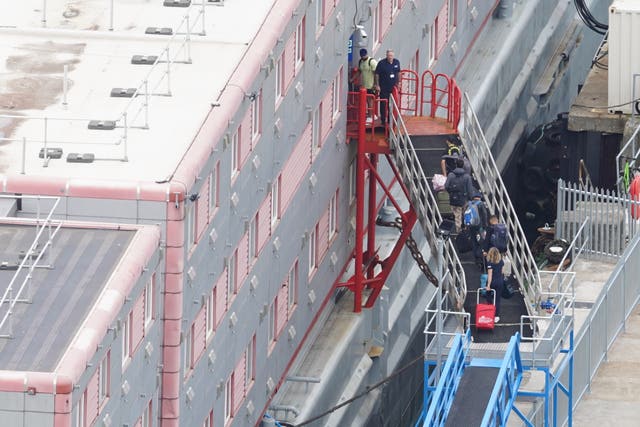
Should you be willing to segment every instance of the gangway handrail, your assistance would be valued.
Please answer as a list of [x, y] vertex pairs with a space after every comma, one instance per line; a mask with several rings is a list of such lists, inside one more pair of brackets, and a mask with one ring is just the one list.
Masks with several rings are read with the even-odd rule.
[[523, 367], [519, 352], [520, 334], [515, 334], [511, 338], [502, 363], [483, 418], [481, 426], [504, 426], [514, 405], [522, 378]]
[[521, 285], [525, 300], [528, 314], [534, 313], [540, 290], [540, 276], [537, 264], [532, 254], [514, 208], [492, 154], [469, 97], [465, 92], [464, 97], [463, 143], [476, 178], [484, 192], [485, 201], [492, 212], [498, 216], [499, 220], [505, 223], [509, 231], [509, 243], [507, 252], [512, 262], [512, 269]]
[[449, 272], [448, 278], [442, 290], [452, 292], [457, 304], [462, 308], [466, 295], [466, 284], [465, 273], [451, 239], [445, 239], [443, 254], [438, 253], [434, 237], [438, 235], [439, 227], [442, 222], [442, 217], [435, 199], [414, 148], [394, 97], [390, 97], [390, 116], [389, 139], [390, 144], [393, 149], [393, 157], [411, 197], [411, 201], [423, 230], [429, 241], [432, 251], [432, 255], [441, 262]]
[[429, 426], [443, 426], [453, 402], [460, 378], [465, 367], [467, 357], [471, 340], [469, 328], [465, 334], [457, 334], [453, 341], [447, 360], [442, 371], [442, 373], [424, 420], [424, 425]]
[[[551, 280], [547, 287], [547, 290], [550, 291], [551, 287], [554, 282], [557, 275], [562, 269], [567, 258], [570, 253], [572, 253], [576, 246], [578, 240], [582, 233], [585, 229], [585, 227], [589, 222], [589, 217], [586, 217], [580, 226], [571, 242], [569, 246], [566, 250], [560, 262], [555, 270]], [[576, 256], [572, 255], [571, 262], [567, 270], [571, 272], [575, 264], [577, 258], [582, 252], [586, 246], [589, 240], [589, 236], [586, 236]]]

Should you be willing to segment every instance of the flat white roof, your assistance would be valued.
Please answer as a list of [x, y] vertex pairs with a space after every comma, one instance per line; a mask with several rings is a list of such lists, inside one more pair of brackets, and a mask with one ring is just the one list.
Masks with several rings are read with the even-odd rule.
[[[65, 0], [0, 1], [0, 139], [0, 169], [0, 174], [20, 174], [24, 163], [25, 174], [77, 178], [162, 181], [171, 175], [259, 29], [275, 0], [252, 0], [249, 8], [244, 0], [225, 0], [223, 6], [197, 0], [188, 8], [163, 6], [163, 1], [113, 0], [113, 31], [111, 31], [111, 0], [72, 2]], [[191, 43], [185, 44], [186, 35], [163, 36], [145, 34], [146, 27], [169, 27], [176, 33], [187, 33], [185, 15], [189, 17]], [[64, 157], [46, 162], [37, 156], [44, 145], [46, 128], [47, 147], [62, 148]], [[88, 130], [88, 120], [117, 120], [117, 128], [113, 130]], [[160, 62], [154, 66], [130, 64], [133, 55], [158, 55]], [[92, 163], [67, 163], [68, 153], [94, 153], [96, 160]], [[131, 98], [110, 97], [112, 88], [138, 88], [138, 96]], [[148, 98], [148, 129], [139, 128], [145, 124], [145, 79], [151, 94]], [[171, 61], [184, 61], [191, 57], [191, 63], [172, 62], [169, 71], [170, 93], [168, 97], [166, 47]], [[65, 64], [68, 68], [66, 107], [63, 94]], [[123, 112], [129, 125], [125, 145]], [[23, 157], [23, 138], [26, 139], [26, 155]], [[203, 10], [205, 35], [201, 35]], [[42, 7], [46, 2], [46, 25]]]

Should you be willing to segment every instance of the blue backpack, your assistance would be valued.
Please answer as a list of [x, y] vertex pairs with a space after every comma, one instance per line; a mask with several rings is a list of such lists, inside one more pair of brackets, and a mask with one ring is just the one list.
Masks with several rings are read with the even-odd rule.
[[480, 200], [473, 200], [468, 202], [467, 207], [465, 210], [463, 219], [464, 225], [469, 226], [480, 226], [481, 224], [480, 212], [481, 206], [483, 202]]
[[508, 239], [507, 228], [505, 224], [495, 224], [493, 227], [493, 232], [491, 235], [491, 246], [495, 247], [502, 253], [507, 252]]

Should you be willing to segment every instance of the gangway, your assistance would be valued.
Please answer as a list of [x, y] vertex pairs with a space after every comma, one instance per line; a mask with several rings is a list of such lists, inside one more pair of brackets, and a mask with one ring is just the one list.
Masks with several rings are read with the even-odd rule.
[[505, 426], [514, 406], [523, 375], [523, 369], [519, 352], [520, 336], [517, 334], [512, 337], [502, 359], [469, 358], [469, 348], [471, 340], [470, 329], [464, 334], [457, 334], [442, 372], [442, 376], [425, 417], [419, 424], [430, 427], [436, 426], [465, 427]]

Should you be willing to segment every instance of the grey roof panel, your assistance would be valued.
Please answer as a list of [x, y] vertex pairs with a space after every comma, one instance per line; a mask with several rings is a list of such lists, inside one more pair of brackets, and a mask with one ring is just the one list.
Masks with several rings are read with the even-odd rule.
[[[50, 255], [53, 268], [39, 268], [35, 270], [31, 291], [32, 303], [17, 303], [13, 318], [13, 339], [0, 338], [0, 369], [9, 370], [49, 371], [53, 370], [99, 295], [136, 231], [71, 228], [61, 228], [54, 241]], [[16, 225], [0, 225], [0, 259], [18, 263], [18, 251], [27, 251], [35, 235], [35, 227]], [[15, 271], [0, 271], [0, 292], [4, 292]], [[48, 264], [44, 255], [42, 264]]]

